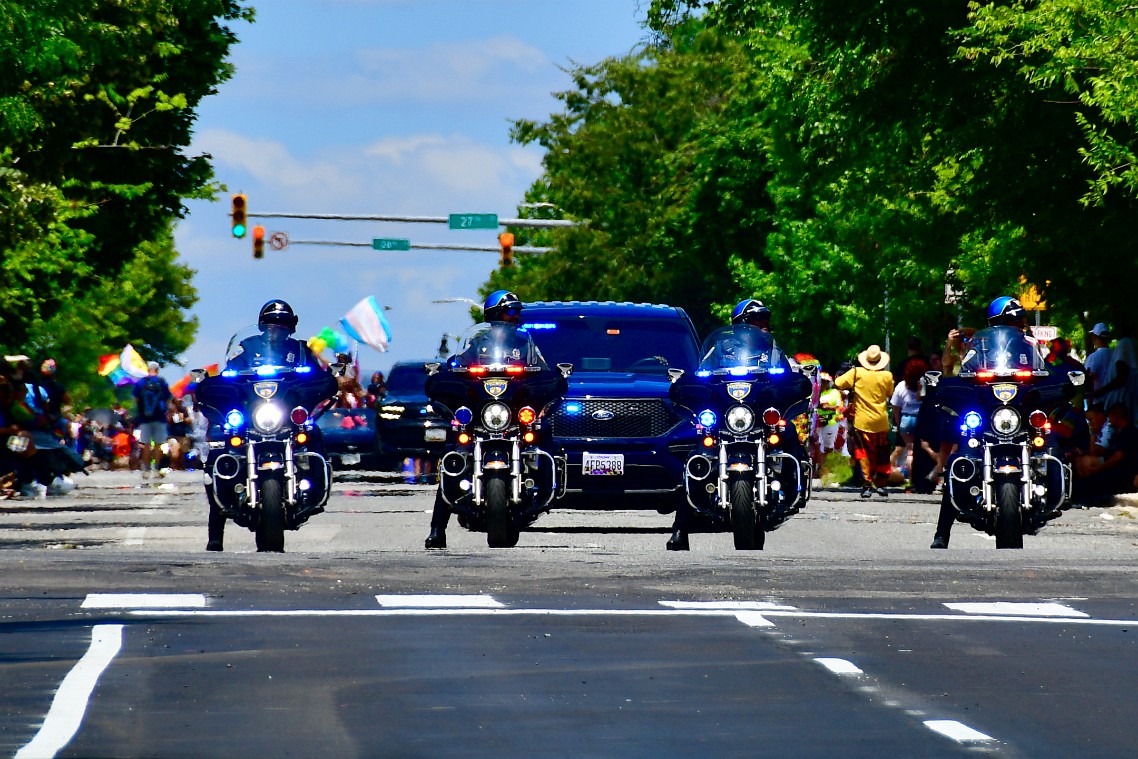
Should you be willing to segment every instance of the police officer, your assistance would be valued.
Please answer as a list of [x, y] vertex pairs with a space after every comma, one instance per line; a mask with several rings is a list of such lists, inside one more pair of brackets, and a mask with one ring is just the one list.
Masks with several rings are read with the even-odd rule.
[[262, 333], [245, 338], [227, 359], [226, 368], [239, 370], [252, 368], [263, 362], [277, 362], [282, 360], [289, 365], [317, 365], [317, 361], [305, 343], [290, 336], [296, 331], [298, 318], [290, 305], [285, 300], [273, 299], [264, 304], [259, 313], [257, 326]]
[[[770, 322], [771, 314], [770, 309], [757, 299], [745, 299], [737, 304], [732, 311], [731, 322], [734, 325], [746, 324], [757, 328], [765, 332], [770, 332]], [[690, 550], [688, 535], [693, 515], [691, 505], [682, 497], [676, 509], [673, 527], [673, 532], [666, 544], [666, 549], [670, 551], [685, 551]]]
[[[1022, 332], [1026, 330], [1026, 311], [1018, 299], [1008, 296], [1001, 296], [990, 302], [987, 311], [987, 322], [989, 327], [1008, 326], [1018, 329]], [[942, 500], [936, 531], [930, 549], [947, 549], [953, 524], [957, 513], [947, 494], [947, 479], [943, 486], [946, 490]], [[979, 357], [968, 351], [961, 371], [972, 371]], [[942, 445], [950, 445], [958, 440], [959, 433], [953, 430], [956, 440], [942, 441]], [[954, 424], [945, 424], [946, 434]]]
[[[245, 338], [231, 355], [227, 357], [226, 368], [240, 370], [252, 368], [263, 362], [275, 363], [282, 360], [291, 365], [303, 365], [318, 366], [316, 359], [305, 343], [291, 337], [297, 326], [298, 318], [290, 305], [282, 299], [274, 299], [265, 303], [260, 310], [257, 325], [262, 333]], [[226, 518], [217, 505], [210, 488], [205, 486], [209, 507], [207, 551], [223, 551], [223, 541]], [[203, 463], [206, 472], [210, 471], [212, 456]]]
[[[520, 325], [523, 304], [515, 293], [507, 290], [497, 290], [486, 298], [483, 305], [483, 313], [485, 321], [491, 324], [492, 330], [498, 325]], [[440, 481], [433, 510], [429, 534], [425, 541], [425, 549], [437, 549], [446, 548], [446, 529], [450, 516], [450, 508], [442, 496], [441, 491], [442, 485]]]

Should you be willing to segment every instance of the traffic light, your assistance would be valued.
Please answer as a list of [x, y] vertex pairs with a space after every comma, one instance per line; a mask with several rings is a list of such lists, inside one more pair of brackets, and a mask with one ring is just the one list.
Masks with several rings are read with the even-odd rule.
[[504, 268], [513, 266], [514, 261], [513, 256], [513, 247], [515, 240], [514, 234], [508, 232], [504, 232], [498, 235], [501, 250], [500, 253], [500, 267]]
[[261, 259], [263, 256], [265, 231], [264, 226], [253, 226], [252, 232], [253, 242], [253, 255], [255, 259]]
[[246, 214], [246, 195], [242, 194], [236, 194], [232, 196], [231, 217], [232, 221], [231, 226], [233, 237], [239, 239], [245, 237], [247, 229]]

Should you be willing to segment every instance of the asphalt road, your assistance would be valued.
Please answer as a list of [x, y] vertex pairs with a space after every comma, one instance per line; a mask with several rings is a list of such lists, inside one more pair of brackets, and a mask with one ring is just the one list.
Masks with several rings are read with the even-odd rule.
[[958, 524], [949, 551], [929, 551], [936, 500], [900, 494], [864, 501], [844, 492], [820, 492], [806, 510], [769, 536], [765, 552], [735, 552], [728, 534], [695, 534], [688, 554], [664, 551], [671, 518], [653, 511], [553, 512], [523, 533], [517, 549], [487, 549], [484, 536], [451, 525], [448, 550], [424, 552], [432, 489], [365, 474], [338, 482], [329, 510], [287, 537], [285, 555], [255, 554], [252, 534], [230, 525], [224, 554], [205, 553], [205, 504], [196, 475], [180, 473], [144, 487], [136, 474], [98, 473], [70, 495], [41, 501], [0, 501], [0, 683], [0, 755], [82, 757], [380, 756], [437, 757], [885, 756], [1132, 757], [1138, 735], [1131, 698], [1136, 675], [1138, 508], [1072, 510], [1016, 551], [996, 551], [991, 539]]

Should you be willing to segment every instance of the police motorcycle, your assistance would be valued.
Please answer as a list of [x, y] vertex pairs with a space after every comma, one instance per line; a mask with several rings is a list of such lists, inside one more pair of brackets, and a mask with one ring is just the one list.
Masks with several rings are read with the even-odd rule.
[[549, 451], [549, 436], [544, 421], [547, 410], [566, 393], [571, 364], [560, 364], [552, 371], [524, 327], [503, 322], [477, 324], [463, 339], [463, 349], [444, 364], [428, 363], [426, 393], [435, 405], [444, 407], [453, 417], [446, 452], [439, 463], [439, 495], [468, 530], [486, 531], [488, 547], [515, 547], [521, 529], [534, 521], [565, 493], [566, 459]]
[[[284, 551], [284, 530], [296, 530], [312, 516], [323, 511], [331, 490], [331, 466], [323, 452], [322, 438], [314, 420], [334, 402], [338, 387], [335, 378], [345, 367], [333, 364], [332, 372], [304, 361], [305, 355], [292, 352], [284, 354], [270, 350], [241, 364], [230, 362], [220, 374], [208, 377], [203, 369], [192, 372], [197, 397], [212, 428], [210, 456], [204, 466], [204, 480], [211, 505], [237, 524], [254, 532], [258, 551]], [[225, 355], [231, 359], [241, 353], [241, 343], [260, 334], [257, 327], [248, 327], [232, 337]]]
[[685, 376], [682, 370], [672, 370], [672, 402], [692, 414], [700, 437], [699, 447], [686, 461], [684, 483], [688, 504], [714, 530], [731, 530], [736, 550], [763, 550], [766, 532], [776, 530], [807, 503], [811, 487], [811, 467], [792, 420], [810, 407], [816, 366], [796, 366], [781, 352], [770, 333], [748, 324], [737, 324], [718, 329], [707, 337], [701, 350], [702, 360], [693, 377]]
[[959, 429], [959, 450], [949, 461], [942, 507], [956, 510], [956, 519], [995, 537], [997, 548], [1023, 548], [1023, 535], [1033, 534], [1071, 505], [1072, 470], [1059, 452], [1057, 440], [1051, 429], [1050, 413], [1072, 397], [1085, 378], [1082, 372], [1068, 372], [1065, 376], [1052, 373], [1034, 342], [1014, 326], [998, 325], [975, 332], [958, 377], [944, 377], [934, 371], [925, 375], [934, 403]]

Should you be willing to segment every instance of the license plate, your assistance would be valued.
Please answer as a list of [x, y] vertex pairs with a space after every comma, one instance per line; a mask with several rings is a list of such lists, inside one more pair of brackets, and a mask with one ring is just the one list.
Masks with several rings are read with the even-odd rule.
[[446, 440], [446, 428], [427, 428], [425, 431], [425, 442], [442, 442]]
[[342, 465], [356, 465], [360, 463], [361, 459], [361, 455], [357, 453], [345, 453], [340, 456]]
[[582, 475], [615, 476], [622, 476], [624, 471], [624, 454], [602, 454], [585, 452], [582, 456]]

